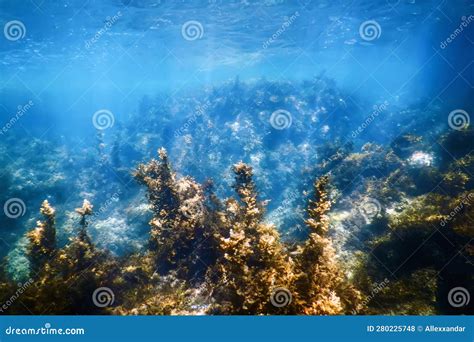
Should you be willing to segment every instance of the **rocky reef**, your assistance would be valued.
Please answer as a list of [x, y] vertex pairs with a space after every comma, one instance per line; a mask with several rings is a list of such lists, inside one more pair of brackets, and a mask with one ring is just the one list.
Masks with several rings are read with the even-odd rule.
[[[190, 313], [232, 314], [343, 314], [360, 307], [361, 295], [344, 276], [342, 266], [338, 264], [331, 241], [327, 236], [329, 227], [326, 212], [331, 208], [327, 193], [328, 178], [324, 177], [316, 181], [314, 199], [309, 203], [307, 224], [311, 231], [307, 241], [298, 246], [290, 246], [282, 242], [275, 227], [263, 221], [265, 203], [258, 200], [251, 167], [241, 162], [233, 166], [237, 197], [220, 201], [209, 188], [207, 192], [190, 177], [178, 178], [170, 165], [165, 149], [158, 150], [159, 158], [138, 166], [133, 176], [147, 188], [147, 197], [154, 215], [150, 223], [150, 240], [146, 254], [135, 254], [124, 260], [114, 258], [105, 251], [97, 249], [88, 234], [88, 218], [93, 212], [93, 205], [87, 200], [76, 210], [79, 220], [76, 234], [64, 248], [56, 248], [55, 210], [48, 201], [44, 201], [40, 210], [45, 220], [37, 222], [37, 227], [28, 233], [28, 257], [30, 264], [30, 276], [34, 281], [34, 286], [27, 288], [21, 299], [21, 305], [14, 303], [9, 308], [9, 313], [24, 313], [23, 304], [34, 314], [52, 313], [57, 314], [87, 313], [156, 314]], [[91, 303], [82, 297], [105, 285], [111, 286], [117, 308], [101, 310], [97, 303]], [[13, 286], [7, 282], [2, 287]]]
[[[0, 146], [3, 171], [0, 176], [4, 199], [24, 199], [22, 215], [1, 216], [3, 250], [0, 271], [0, 309], [2, 314], [75, 314], [162, 315], [241, 314], [245, 315], [424, 314], [471, 314], [473, 302], [453, 306], [452, 290], [461, 288], [474, 294], [473, 200], [474, 132], [470, 125], [458, 130], [444, 127], [423, 128], [435, 119], [444, 120], [441, 108], [399, 108], [381, 101], [371, 122], [332, 81], [321, 77], [297, 85], [281, 82], [242, 83], [238, 79], [225, 85], [174, 98], [144, 98], [129, 120], [110, 131], [93, 131], [91, 142], [78, 150], [60, 139], [36, 140], [5, 138]], [[283, 121], [272, 121], [275, 112], [286, 115]], [[8, 164], [7, 153], [23, 156]], [[151, 154], [152, 146], [161, 146], [157, 156]], [[385, 129], [388, 122], [400, 131]]]

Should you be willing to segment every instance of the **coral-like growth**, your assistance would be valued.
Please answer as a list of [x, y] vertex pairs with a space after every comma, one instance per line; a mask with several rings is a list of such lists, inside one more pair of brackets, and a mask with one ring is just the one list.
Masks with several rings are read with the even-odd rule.
[[204, 275], [207, 265], [212, 262], [213, 257], [206, 246], [212, 246], [212, 242], [213, 234], [204, 223], [204, 217], [206, 210], [204, 203], [204, 195], [202, 187], [189, 177], [177, 179], [175, 172], [171, 169], [165, 149], [161, 148], [158, 152], [160, 161], [153, 159], [148, 163], [139, 165], [134, 175], [136, 179], [147, 187], [147, 196], [153, 212], [153, 217], [150, 223], [151, 228], [150, 235], [150, 249], [156, 256], [156, 267], [160, 274], [165, 274], [172, 270], [176, 270], [180, 278], [199, 281]]
[[234, 165], [233, 169], [235, 174], [235, 183], [234, 187], [241, 201], [244, 205], [241, 211], [249, 225], [257, 222], [261, 220], [263, 216], [263, 206], [257, 201], [257, 197], [256, 188], [252, 178], [253, 176], [253, 172], [251, 167], [241, 162]]
[[315, 181], [314, 186], [315, 200], [310, 200], [308, 208], [308, 214], [309, 218], [305, 221], [310, 230], [310, 240], [316, 236], [326, 236], [328, 232], [329, 226], [329, 222], [327, 214], [331, 207], [331, 202], [327, 189], [329, 181], [329, 176], [324, 176], [319, 179]]
[[216, 264], [210, 271], [208, 275], [208, 281], [213, 290], [214, 304], [212, 308], [212, 312], [223, 314], [261, 314], [275, 312], [277, 308], [271, 305], [271, 297], [273, 288], [287, 285], [291, 266], [287, 259], [277, 231], [274, 227], [262, 222], [263, 212], [263, 204], [258, 202], [254, 183], [252, 179], [252, 168], [245, 164], [239, 163], [234, 166], [235, 180], [235, 187], [240, 199], [240, 203], [233, 199], [227, 200], [225, 211], [220, 216], [225, 235], [220, 237], [219, 251], [220, 255]]
[[[159, 149], [159, 159], [138, 166], [134, 177], [147, 187], [147, 195], [152, 211], [149, 249], [143, 254], [137, 253], [122, 260], [114, 258], [94, 245], [88, 231], [93, 206], [87, 199], [75, 211], [79, 216], [78, 232], [65, 247], [57, 249], [55, 243], [55, 212], [48, 202], [44, 201], [41, 211], [46, 220], [39, 222], [36, 229], [28, 233], [31, 270], [37, 280], [35, 286], [27, 289], [23, 299], [31, 312], [43, 314], [52, 312], [57, 314], [88, 313], [142, 314], [304, 314], [319, 315], [348, 313], [352, 309], [359, 309], [360, 294], [348, 282], [337, 259], [329, 236], [329, 220], [327, 216], [331, 203], [327, 189], [329, 179], [323, 176], [315, 184], [315, 199], [310, 202], [306, 223], [310, 231], [308, 239], [296, 248], [283, 243], [275, 226], [264, 222], [265, 202], [259, 200], [252, 169], [249, 165], [241, 162], [234, 165], [235, 182], [233, 187], [238, 197], [220, 201], [213, 191], [212, 182], [202, 186], [189, 177], [177, 177], [170, 164], [165, 149]], [[100, 287], [118, 289], [115, 308], [104, 308], [93, 301], [93, 292]], [[2, 282], [2, 288], [9, 288], [9, 282]], [[16, 307], [12, 307], [12, 312], [22, 312]], [[282, 304], [281, 291], [285, 292]]]
[[[0, 144], [0, 159], [5, 167], [0, 177], [4, 198], [19, 198], [31, 204], [43, 199], [44, 193], [62, 203], [94, 198], [96, 209], [87, 200], [75, 212], [67, 211], [64, 225], [61, 212], [71, 209], [58, 205], [55, 210], [45, 200], [37, 226], [21, 240], [25, 222], [31, 222], [31, 209], [15, 219], [0, 214], [0, 225], [12, 232], [1, 236], [13, 250], [3, 249], [6, 266], [0, 268], [0, 303], [8, 301], [30, 274], [34, 283], [4, 312], [46, 314], [110, 313], [115, 314], [224, 314], [471, 314], [474, 301], [455, 309], [447, 300], [450, 289], [461, 286], [474, 294], [474, 192], [474, 131], [471, 125], [439, 132], [447, 111], [428, 105], [426, 111], [397, 109], [398, 102], [375, 112], [368, 118], [325, 78], [318, 78], [295, 88], [294, 84], [262, 81], [252, 84], [239, 82], [178, 97], [157, 96], [156, 100], [145, 99], [136, 114], [125, 126], [115, 124], [115, 138], [105, 135], [112, 131], [98, 130], [96, 142], [79, 148], [50, 141], [5, 135], [8, 144]], [[157, 158], [139, 165], [134, 175], [147, 194], [148, 206], [137, 186], [130, 184], [130, 167], [149, 153], [149, 146], [166, 145], [170, 154], [160, 148]], [[97, 307], [91, 297], [98, 287], [108, 287], [116, 294], [113, 308]], [[278, 130], [271, 118], [282, 109], [290, 114], [289, 129]], [[184, 174], [214, 176], [215, 188], [210, 181], [203, 185]], [[12, 164], [6, 155], [23, 155], [25, 145], [29, 153]], [[229, 177], [235, 177], [234, 196], [228, 194]], [[231, 173], [227, 163], [243, 158], [250, 163], [235, 163]], [[260, 198], [259, 191], [273, 201], [268, 205]], [[106, 245], [117, 255], [112, 255], [98, 246]], [[441, 118], [436, 129], [425, 129]], [[73, 183], [77, 191], [67, 194]], [[148, 248], [142, 248], [148, 234]], [[364, 101], [354, 101], [368, 109]], [[376, 288], [384, 280], [383, 290]]]
[[95, 247], [92, 242], [87, 230], [88, 224], [87, 217], [91, 215], [93, 207], [88, 200], [84, 200], [82, 207], [75, 209], [76, 213], [80, 215], [80, 219], [79, 223], [80, 227], [77, 236], [72, 238], [69, 245], [68, 245], [60, 252], [58, 257], [59, 265], [65, 268], [64, 271], [72, 274], [79, 273], [91, 267], [96, 261], [95, 259], [96, 255]]
[[44, 221], [37, 221], [37, 227], [28, 233], [27, 236], [29, 241], [27, 254], [29, 259], [31, 276], [34, 278], [38, 275], [39, 271], [44, 267], [45, 263], [51, 260], [56, 250], [56, 238], [55, 215], [55, 210], [46, 199], [42, 204], [40, 212], [44, 217]]
[[170, 167], [167, 154], [165, 149], [161, 148], [158, 150], [159, 160], [152, 159], [148, 164], [139, 164], [134, 174], [135, 178], [141, 183], [147, 186], [148, 190], [147, 195], [149, 201], [155, 214], [152, 232], [152, 240], [154, 240], [160, 235], [160, 231], [168, 229], [167, 225], [178, 215], [179, 199], [175, 186], [175, 176]]
[[[200, 304], [195, 302], [199, 297], [196, 293], [197, 291], [189, 287], [186, 281], [178, 279], [175, 272], [171, 271], [168, 275], [159, 277], [156, 274], [151, 276], [146, 282], [130, 291], [126, 293], [125, 303], [114, 310], [114, 313], [124, 315], [182, 315], [199, 314], [195, 308]], [[127, 271], [132, 273], [132, 270]]]
[[[384, 195], [390, 192], [395, 195], [390, 198], [397, 201], [396, 205], [387, 201], [391, 206], [384, 222], [385, 227], [380, 227], [378, 234], [368, 241], [372, 252], [369, 256], [363, 270], [359, 275], [367, 272], [365, 284], [372, 284], [385, 277], [391, 281], [368, 307], [367, 313], [384, 314], [390, 312], [404, 314], [432, 314], [438, 312], [460, 314], [471, 312], [473, 308], [468, 305], [464, 307], [454, 308], [447, 300], [449, 292], [454, 287], [463, 287], [470, 291], [474, 282], [473, 271], [473, 245], [471, 240], [474, 235], [471, 222], [474, 200], [472, 179], [470, 175], [474, 164], [471, 150], [463, 145], [471, 145], [471, 140], [465, 138], [473, 135], [469, 128], [458, 132], [451, 132], [441, 137], [441, 164], [438, 170], [429, 165], [414, 167], [406, 164], [380, 179], [380, 190], [370, 189], [371, 194], [382, 194], [377, 198], [391, 199]], [[404, 145], [406, 149], [412, 148], [410, 144], [420, 142], [407, 140]], [[360, 288], [368, 288], [364, 284], [360, 283]], [[369, 297], [373, 294], [366, 292]], [[458, 159], [453, 159], [454, 154]]]
[[295, 275], [292, 287], [297, 295], [295, 303], [296, 312], [313, 315], [323, 315], [340, 314], [359, 309], [361, 297], [358, 291], [353, 288], [347, 281], [335, 257], [335, 251], [328, 236], [329, 224], [327, 213], [331, 207], [331, 201], [328, 196], [327, 186], [329, 180], [326, 175], [314, 182], [315, 199], [310, 201], [306, 223], [310, 231], [309, 237], [302, 247], [298, 248], [295, 266]]
[[[32, 261], [31, 265], [36, 279], [35, 286], [30, 286], [26, 291], [22, 300], [28, 307], [29, 311], [35, 314], [46, 314], [52, 312], [57, 314], [100, 313], [104, 310], [93, 304], [92, 293], [103, 284], [108, 284], [115, 273], [116, 263], [106, 253], [96, 249], [89, 236], [87, 230], [88, 224], [87, 217], [92, 215], [92, 205], [85, 199], [82, 206], [75, 211], [80, 215], [79, 230], [76, 237], [71, 238], [70, 243], [60, 250], [54, 250], [51, 238], [55, 235], [49, 231], [54, 230], [54, 211], [45, 200], [40, 212], [48, 219], [44, 222], [40, 222], [39, 227], [27, 234], [30, 240], [28, 255]], [[46, 262], [43, 258], [47, 256], [51, 258]], [[46, 240], [46, 230], [48, 233], [48, 238]]]
[[436, 293], [436, 271], [429, 269], [424, 269], [415, 272], [407, 277], [389, 282], [386, 286], [382, 286], [379, 290], [371, 292], [372, 299], [370, 302], [370, 309], [363, 313], [372, 314], [381, 314], [379, 313], [389, 314], [396, 313], [402, 315], [432, 315], [436, 313], [435, 309]]
[[87, 216], [88, 216], [92, 215], [93, 211], [93, 206], [88, 200], [84, 199], [82, 207], [74, 209], [80, 216], [80, 229], [77, 238], [80, 243], [90, 247], [92, 246], [92, 243], [87, 231], [88, 224], [87, 220]]
[[[211, 312], [231, 314], [264, 314], [275, 313], [298, 314], [339, 314], [347, 312], [354, 308], [359, 308], [360, 294], [350, 286], [336, 259], [334, 250], [328, 237], [329, 222], [326, 214], [331, 205], [326, 188], [329, 179], [325, 176], [315, 183], [316, 199], [310, 202], [307, 224], [311, 232], [307, 241], [290, 254], [287, 247], [281, 243], [279, 235], [275, 227], [262, 222], [264, 205], [257, 200], [257, 195], [252, 177], [252, 169], [246, 164], [240, 163], [233, 166], [236, 177], [235, 188], [239, 196], [240, 202], [233, 199], [227, 200], [226, 210], [221, 214], [221, 223], [228, 233], [221, 238], [220, 249], [221, 256], [218, 260], [215, 267], [211, 269], [208, 280], [213, 288], [213, 303]], [[282, 296], [284, 303], [279, 303], [277, 296]]]
[[[154, 160], [139, 166], [134, 176], [148, 188], [148, 198], [155, 215], [151, 221], [151, 240], [150, 252], [156, 261], [156, 267], [160, 274], [167, 277], [172, 272], [180, 279], [197, 282], [190, 269], [197, 260], [206, 273], [204, 289], [209, 300], [207, 312], [217, 314], [260, 314], [283, 313], [310, 314], [337, 314], [347, 312], [358, 305], [361, 295], [349, 285], [336, 259], [334, 250], [328, 237], [329, 222], [326, 214], [331, 205], [326, 188], [328, 180], [325, 176], [315, 183], [316, 199], [309, 204], [307, 224], [311, 231], [310, 236], [303, 246], [297, 248], [295, 261], [282, 241], [275, 226], [263, 222], [265, 202], [259, 201], [251, 167], [241, 162], [234, 165], [235, 182], [233, 186], [239, 199], [228, 198], [223, 205], [213, 192], [210, 183], [206, 187], [207, 198], [204, 202], [204, 190], [190, 178], [177, 178], [170, 165], [165, 150], [159, 149], [160, 161]], [[178, 305], [181, 301], [174, 296], [164, 298], [162, 293], [156, 291], [156, 286], [143, 283], [141, 293], [148, 293], [147, 303], [137, 308], [130, 304], [120, 309], [124, 313], [159, 313], [168, 311], [156, 303], [171, 301]], [[274, 305], [274, 290], [282, 288], [289, 291], [294, 300], [282, 305]], [[180, 287], [181, 294], [189, 292], [186, 288]]]

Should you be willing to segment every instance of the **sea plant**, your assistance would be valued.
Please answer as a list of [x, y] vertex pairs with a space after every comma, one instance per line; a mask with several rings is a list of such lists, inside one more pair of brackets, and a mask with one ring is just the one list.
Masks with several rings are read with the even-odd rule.
[[27, 253], [30, 265], [30, 276], [36, 278], [41, 269], [52, 259], [56, 250], [56, 236], [55, 209], [51, 207], [48, 201], [44, 200], [41, 206], [40, 211], [44, 218], [43, 222], [38, 220], [36, 228], [29, 232], [28, 231], [27, 237], [29, 241]]
[[314, 182], [314, 199], [309, 202], [306, 224], [310, 232], [308, 237], [302, 246], [298, 246], [295, 259], [294, 274], [291, 287], [296, 296], [294, 304], [295, 313], [301, 314], [318, 315], [343, 314], [360, 309], [361, 295], [348, 281], [337, 259], [329, 235], [329, 220], [327, 214], [331, 207], [331, 202], [328, 191], [329, 176], [323, 176]]
[[224, 211], [220, 214], [223, 236], [219, 236], [219, 256], [214, 267], [210, 268], [207, 279], [209, 286], [212, 290], [213, 304], [210, 310], [211, 313], [225, 314], [262, 314], [275, 312], [277, 308], [271, 305], [271, 296], [274, 288], [287, 285], [291, 270], [291, 262], [288, 258], [280, 241], [279, 235], [275, 227], [263, 222], [264, 208], [264, 203], [258, 201], [255, 184], [252, 179], [253, 175], [252, 168], [241, 162], [233, 166], [235, 177], [234, 188], [238, 194], [239, 202], [233, 198], [227, 199]]
[[140, 164], [134, 174], [135, 178], [142, 184], [147, 187], [147, 197], [153, 213], [153, 217], [150, 222], [150, 251], [155, 254], [156, 268], [161, 275], [176, 269], [179, 278], [199, 282], [203, 278], [208, 264], [212, 263], [212, 253], [208, 253], [208, 244], [213, 245], [208, 240], [214, 237], [205, 222], [206, 209], [204, 203], [204, 195], [202, 187], [190, 177], [177, 178], [176, 173], [172, 170], [165, 148], [158, 149], [159, 160], [153, 159], [146, 164]]
[[[47, 201], [43, 202], [41, 212], [47, 219], [43, 222], [39, 222], [38, 227], [28, 233], [30, 243], [28, 249], [33, 274], [35, 278], [34, 286], [28, 287], [21, 302], [28, 307], [29, 312], [36, 314], [46, 314], [51, 313], [59, 314], [100, 313], [104, 310], [93, 302], [92, 295], [97, 288], [109, 282], [115, 272], [115, 262], [106, 252], [96, 249], [87, 231], [88, 224], [87, 217], [92, 215], [92, 205], [85, 199], [82, 206], [75, 211], [79, 216], [79, 228], [76, 236], [70, 239], [69, 243], [61, 249], [53, 249], [54, 210]], [[51, 258], [45, 260], [46, 255]]]

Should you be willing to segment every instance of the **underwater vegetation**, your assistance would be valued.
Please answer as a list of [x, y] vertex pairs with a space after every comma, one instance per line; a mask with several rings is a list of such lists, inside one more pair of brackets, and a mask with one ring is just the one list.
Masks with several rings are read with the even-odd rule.
[[301, 0], [158, 1], [154, 0], [46, 1], [0, 0], [0, 315], [463, 315], [474, 314], [474, 173], [473, 84], [474, 1], [428, 0], [385, 1]]
[[[309, 204], [307, 224], [311, 232], [304, 244], [290, 248], [281, 242], [278, 232], [274, 226], [263, 223], [264, 203], [258, 200], [251, 167], [243, 163], [234, 165], [235, 181], [234, 187], [239, 199], [228, 198], [222, 204], [209, 189], [204, 196], [204, 189], [190, 177], [178, 178], [172, 169], [165, 150], [159, 149], [159, 159], [137, 166], [134, 177], [147, 188], [147, 196], [154, 214], [150, 223], [150, 238], [148, 250], [145, 255], [134, 255], [128, 260], [117, 260], [94, 246], [87, 232], [88, 218], [93, 212], [93, 207], [87, 199], [76, 211], [79, 217], [77, 233], [65, 247], [57, 249], [56, 242], [55, 211], [45, 199], [39, 212], [45, 217], [28, 234], [28, 257], [30, 264], [30, 276], [36, 284], [24, 292], [21, 298], [32, 314], [46, 313], [49, 306], [53, 306], [54, 313], [101, 313], [82, 299], [81, 294], [91, 292], [103, 285], [112, 284], [115, 289], [121, 288], [115, 311], [122, 314], [135, 314], [192, 313], [192, 303], [204, 298], [199, 306], [203, 313], [222, 314], [341, 314], [360, 308], [361, 294], [349, 284], [336, 260], [334, 250], [327, 236], [329, 226], [326, 214], [330, 207], [330, 201], [327, 195], [328, 178], [324, 177], [316, 181], [314, 199]], [[11, 305], [11, 312], [23, 312], [21, 306]], [[199, 288], [199, 296], [192, 292], [192, 286]]]
[[[3, 250], [0, 271], [1, 314], [234, 315], [257, 315], [472, 314], [473, 305], [453, 306], [449, 293], [459, 286], [474, 294], [474, 190], [474, 131], [470, 125], [458, 130], [442, 128], [421, 132], [419, 126], [424, 119], [419, 109], [408, 112], [419, 121], [405, 120], [401, 134], [387, 134], [379, 140], [369, 133], [383, 130], [387, 121], [397, 120], [402, 109], [384, 107], [386, 117], [379, 117], [356, 139], [351, 131], [366, 118], [352, 104], [340, 102], [346, 96], [329, 80], [321, 76], [296, 87], [284, 82], [259, 81], [251, 84], [237, 80], [178, 99], [144, 98], [129, 121], [111, 131], [97, 130], [89, 146], [77, 151], [56, 141], [30, 140], [27, 160], [35, 169], [30, 170], [22, 158], [11, 164], [2, 175], [3, 196], [27, 199], [30, 216], [16, 220], [1, 217], [2, 225], [21, 232], [22, 237], [7, 250]], [[273, 112], [283, 107], [291, 113], [293, 135], [268, 123]], [[16, 154], [22, 145], [7, 137], [0, 148]], [[432, 117], [443, 117], [439, 108], [428, 108]], [[156, 156], [149, 151], [160, 146]]]

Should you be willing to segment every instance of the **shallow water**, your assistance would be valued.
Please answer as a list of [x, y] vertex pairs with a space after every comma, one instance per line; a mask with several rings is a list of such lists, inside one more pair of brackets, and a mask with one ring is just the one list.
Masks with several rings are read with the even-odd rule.
[[[74, 212], [85, 197], [96, 206], [90, 229], [94, 242], [118, 255], [145, 249], [152, 214], [143, 191], [130, 174], [139, 162], [155, 156], [158, 148], [164, 145], [179, 176], [190, 175], [202, 184], [211, 177], [219, 198], [233, 196], [231, 165], [241, 160], [253, 166], [260, 199], [268, 201], [265, 221], [276, 225], [285, 239], [298, 241], [304, 238], [305, 209], [314, 177], [329, 173], [337, 179], [333, 196], [335, 204], [331, 217], [333, 238], [340, 258], [350, 260], [375, 233], [368, 228], [376, 216], [369, 212], [399, 213], [417, 196], [432, 192], [438, 184], [423, 181], [425, 170], [447, 171], [446, 151], [455, 160], [471, 151], [448, 150], [439, 137], [469, 126], [473, 105], [473, 78], [474, 6], [470, 1], [423, 1], [409, 0], [351, 1], [157, 1], [147, 0], [67, 1], [53, 2], [0, 0], [0, 22], [4, 28], [0, 43], [0, 203], [6, 207], [9, 199], [17, 199], [19, 214], [4, 210], [0, 218], [1, 257], [8, 255], [9, 272], [21, 278], [29, 268], [24, 253], [24, 233], [34, 227], [42, 200], [49, 199], [58, 210], [58, 239], [63, 245], [74, 232], [77, 219]], [[374, 182], [388, 178], [388, 187], [398, 187], [389, 176], [397, 167], [419, 172], [409, 190], [404, 189], [402, 198], [385, 193], [373, 201]], [[378, 149], [364, 144], [379, 144], [381, 149], [398, 148], [397, 139], [405, 134], [421, 137], [422, 143], [399, 147], [399, 163], [377, 161]], [[369, 207], [360, 209], [360, 203], [369, 196]]]

